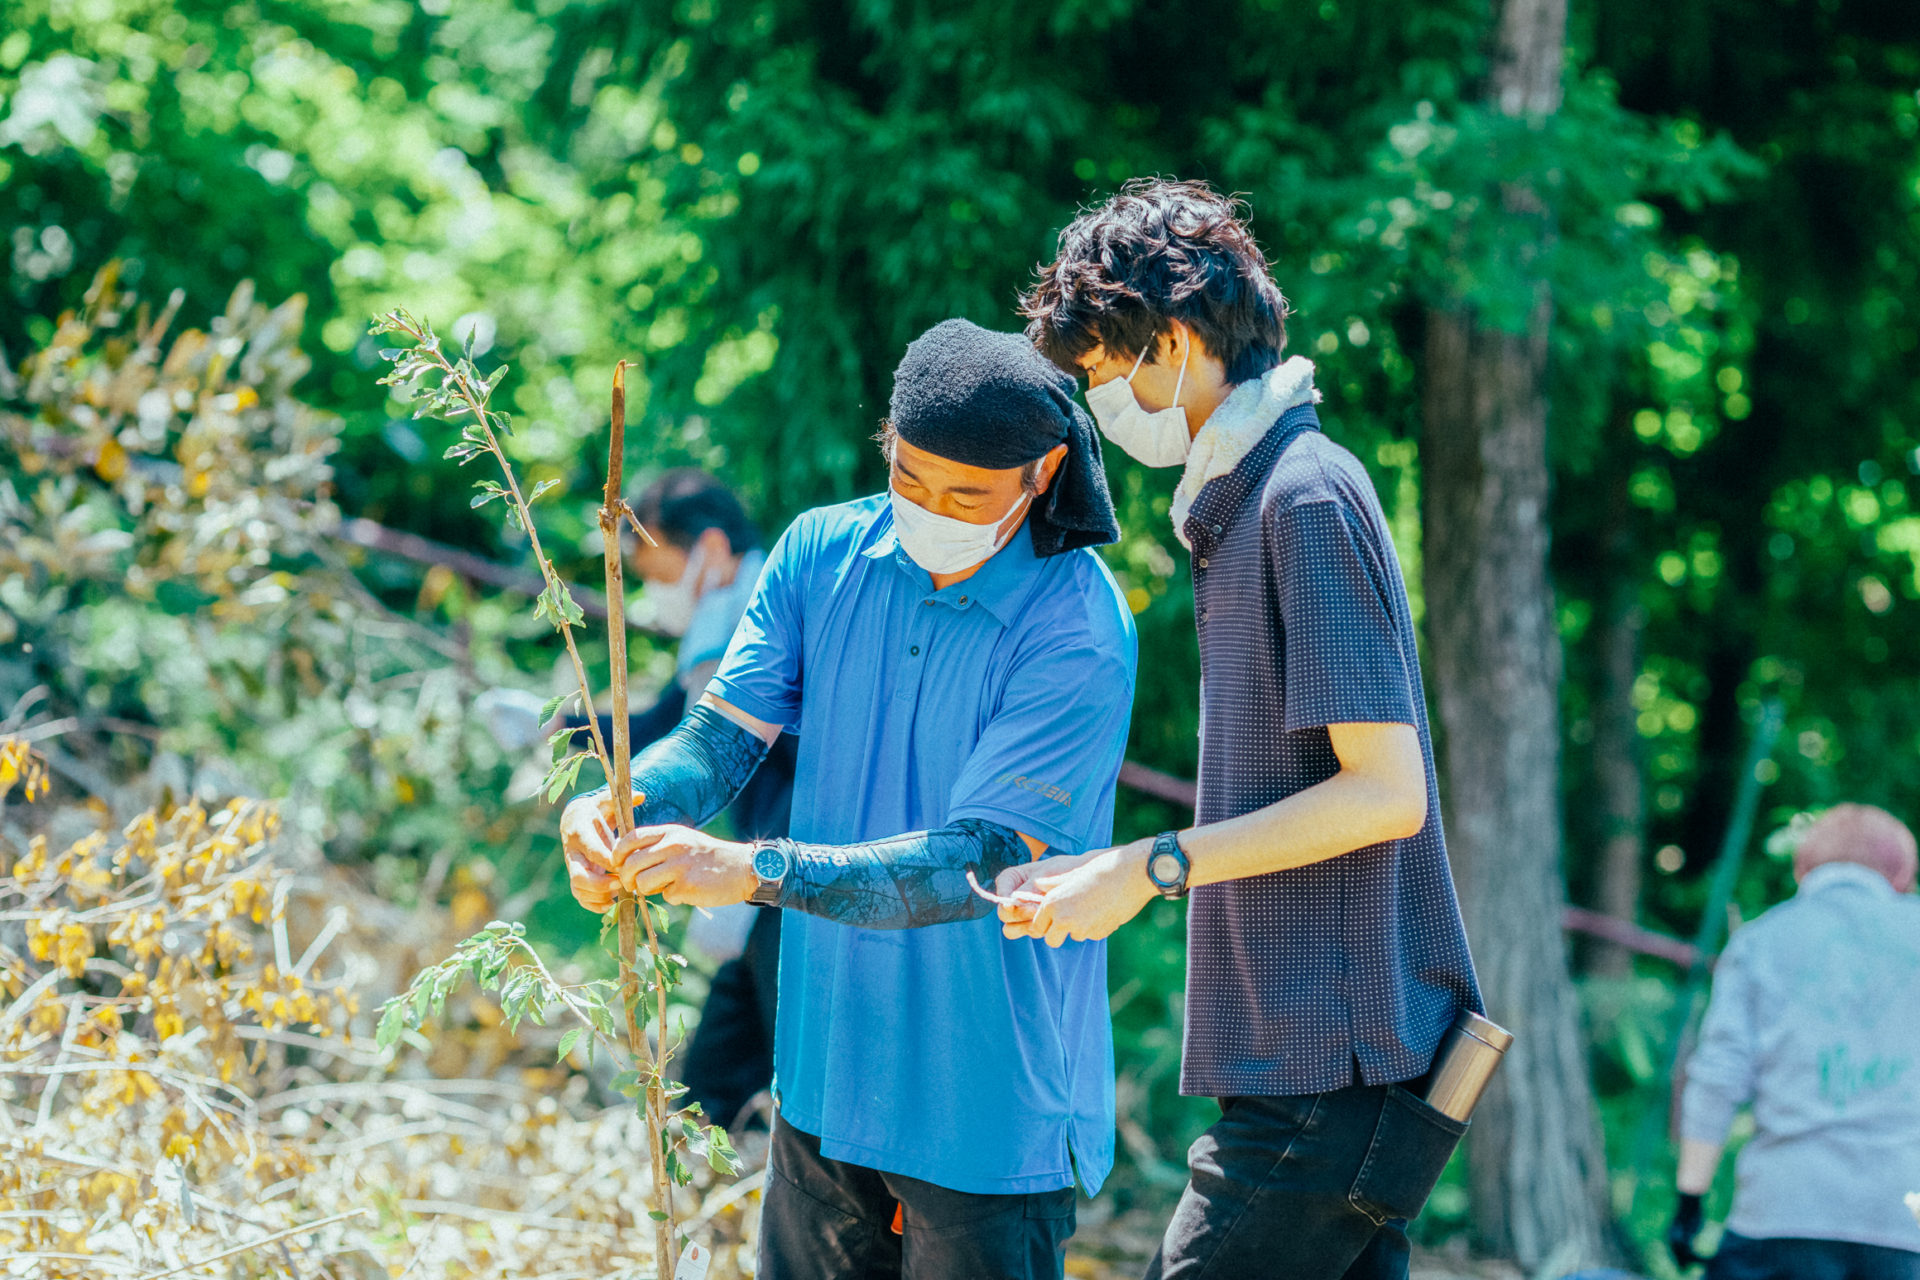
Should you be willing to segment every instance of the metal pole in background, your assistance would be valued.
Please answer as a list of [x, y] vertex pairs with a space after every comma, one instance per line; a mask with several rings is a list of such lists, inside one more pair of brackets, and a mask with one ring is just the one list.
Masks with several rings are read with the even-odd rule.
[[1694, 941], [1698, 952], [1690, 978], [1696, 986], [1705, 978], [1706, 958], [1714, 953], [1722, 931], [1727, 925], [1727, 908], [1737, 883], [1740, 865], [1751, 837], [1761, 786], [1758, 767], [1770, 757], [1783, 725], [1783, 706], [1777, 697], [1763, 704], [1732, 815], [1719, 855], [1705, 911]]
[[1771, 756], [1785, 721], [1782, 702], [1775, 696], [1762, 704], [1728, 823], [1718, 854], [1704, 911], [1694, 939], [1694, 958], [1676, 1002], [1666, 1037], [1667, 1058], [1663, 1086], [1667, 1090], [1668, 1108], [1650, 1107], [1642, 1117], [1632, 1168], [1637, 1172], [1629, 1214], [1646, 1182], [1645, 1174], [1659, 1141], [1661, 1119], [1675, 1116], [1678, 1100], [1677, 1077], [1689, 1040], [1689, 1033], [1707, 985], [1712, 961], [1727, 923], [1728, 910], [1745, 853], [1750, 843], [1762, 787], [1758, 769]]

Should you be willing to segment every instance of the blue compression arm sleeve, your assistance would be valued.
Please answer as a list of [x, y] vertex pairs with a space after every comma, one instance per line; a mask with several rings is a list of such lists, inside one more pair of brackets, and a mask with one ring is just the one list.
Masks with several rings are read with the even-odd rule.
[[785, 839], [774, 841], [791, 859], [778, 904], [847, 924], [872, 929], [903, 929], [980, 918], [994, 910], [994, 905], [972, 892], [965, 875], [970, 868], [982, 885], [990, 887], [1000, 871], [1029, 861], [1029, 848], [1015, 831], [994, 822], [962, 818], [946, 828], [903, 835], [884, 840], [836, 846], [801, 843]]
[[[649, 744], [631, 760], [632, 789], [644, 799], [635, 808], [635, 825], [645, 826], [675, 823], [699, 827], [715, 816], [735, 798], [770, 750], [765, 741], [712, 708], [696, 704], [671, 732]], [[608, 792], [605, 786], [594, 795]]]

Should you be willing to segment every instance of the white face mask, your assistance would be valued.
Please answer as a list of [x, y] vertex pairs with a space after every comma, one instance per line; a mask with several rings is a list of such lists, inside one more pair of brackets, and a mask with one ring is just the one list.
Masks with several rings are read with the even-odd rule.
[[1191, 347], [1189, 343], [1178, 374], [1172, 408], [1149, 413], [1139, 403], [1130, 385], [1146, 354], [1145, 347], [1125, 379], [1113, 379], [1088, 389], [1085, 398], [1104, 436], [1144, 465], [1155, 467], [1183, 465], [1192, 446], [1186, 413], [1178, 404]]
[[902, 548], [919, 566], [933, 574], [955, 573], [976, 566], [997, 553], [1020, 523], [1016, 518], [1031, 501], [1032, 494], [1024, 495], [1020, 503], [997, 521], [987, 524], [976, 524], [933, 513], [890, 489], [896, 536]]
[[664, 634], [677, 637], [684, 635], [692, 620], [697, 603], [706, 586], [705, 545], [697, 543], [688, 554], [685, 566], [677, 581], [668, 583], [650, 581], [646, 583], [646, 597], [651, 601], [653, 626]]

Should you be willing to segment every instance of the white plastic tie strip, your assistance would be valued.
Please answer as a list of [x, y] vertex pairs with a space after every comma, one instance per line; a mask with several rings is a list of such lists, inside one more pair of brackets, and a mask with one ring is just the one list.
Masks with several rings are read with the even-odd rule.
[[985, 888], [979, 883], [971, 867], [965, 875], [973, 892], [982, 898], [998, 906], [1037, 905], [1044, 900], [1042, 895], [1034, 891], [1026, 889], [1017, 890], [1010, 896], [1000, 895]]

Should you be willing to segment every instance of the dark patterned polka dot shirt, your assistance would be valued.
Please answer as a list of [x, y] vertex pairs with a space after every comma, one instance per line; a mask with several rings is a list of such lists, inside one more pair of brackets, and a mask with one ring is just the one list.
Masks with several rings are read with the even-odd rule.
[[1444, 846], [1428, 724], [1409, 602], [1383, 512], [1361, 462], [1322, 434], [1312, 405], [1288, 411], [1234, 470], [1209, 482], [1195, 499], [1184, 529], [1191, 544], [1202, 677], [1198, 820], [1209, 824], [1265, 807], [1330, 778], [1340, 769], [1326, 726], [1345, 723], [1403, 723], [1417, 729], [1428, 774], [1428, 818], [1420, 833], [1308, 865], [1192, 890], [1182, 1092], [1207, 1096], [1294, 1095], [1423, 1076], [1444, 1032], [1462, 1009], [1481, 1007]]

